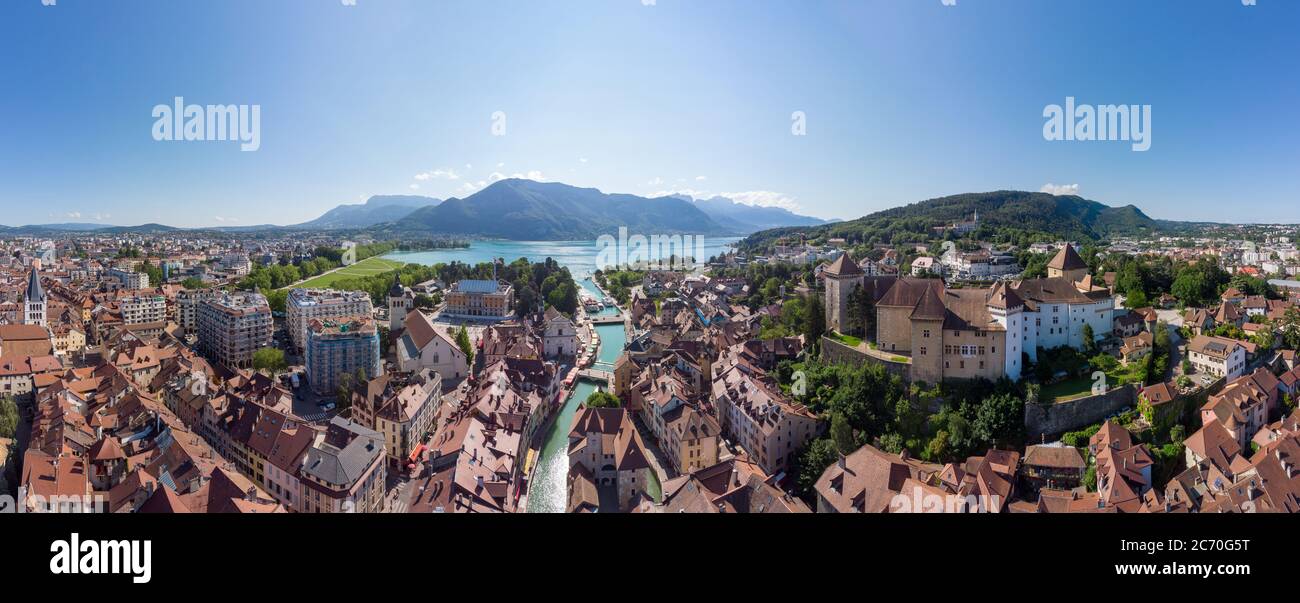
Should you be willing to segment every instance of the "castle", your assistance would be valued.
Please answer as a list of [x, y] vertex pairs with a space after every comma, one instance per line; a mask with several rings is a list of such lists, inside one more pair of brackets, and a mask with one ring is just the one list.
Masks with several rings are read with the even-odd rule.
[[[1086, 265], [1073, 248], [1067, 245], [1049, 264], [1047, 278], [999, 282], [991, 288], [949, 289], [940, 279], [893, 278], [891, 283], [869, 283], [875, 299], [878, 350], [911, 358], [911, 379], [928, 382], [978, 378], [994, 380], [1004, 376], [1016, 381], [1021, 377], [1025, 355], [1031, 361], [1037, 361], [1037, 350], [1067, 346], [1081, 349], [1085, 325], [1090, 326], [1096, 339], [1112, 330], [1114, 303], [1110, 290], [1094, 284]], [[859, 269], [855, 275], [852, 261], [842, 257], [825, 270], [827, 327], [840, 330], [846, 323], [848, 294], [856, 287], [869, 285]]]

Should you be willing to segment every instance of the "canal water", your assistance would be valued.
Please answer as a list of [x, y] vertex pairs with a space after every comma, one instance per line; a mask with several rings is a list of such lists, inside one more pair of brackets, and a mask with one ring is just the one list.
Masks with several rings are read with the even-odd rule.
[[[590, 277], [596, 268], [597, 247], [593, 241], [544, 242], [492, 241], [472, 241], [469, 248], [390, 253], [383, 257], [410, 263], [430, 265], [455, 261], [471, 264], [487, 262], [502, 256], [508, 263], [521, 256], [537, 262], [549, 256], [568, 268], [581, 287], [602, 300], [605, 295]], [[579, 380], [545, 433], [542, 446], [535, 465], [531, 470], [527, 509], [531, 513], [564, 513], [567, 507], [568, 435], [577, 407], [593, 392], [607, 385], [587, 380]], [[594, 368], [609, 372], [626, 345], [626, 333], [623, 324], [596, 325], [601, 344]], [[720, 238], [707, 241], [706, 252], [710, 255], [722, 255], [738, 238]], [[657, 476], [651, 471], [651, 482], [646, 488], [656, 501], [661, 495]], [[596, 316], [614, 316], [621, 312], [616, 308], [609, 307], [601, 310]]]
[[567, 505], [567, 475], [569, 463], [567, 454], [568, 436], [577, 407], [598, 387], [588, 380], [580, 380], [546, 432], [537, 463], [530, 474], [527, 512], [533, 513], [565, 513]]

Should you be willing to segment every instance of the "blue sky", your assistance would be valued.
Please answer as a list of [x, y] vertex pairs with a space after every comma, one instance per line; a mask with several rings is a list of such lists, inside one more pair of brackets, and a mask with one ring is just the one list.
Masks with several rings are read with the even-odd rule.
[[[1250, 7], [1237, 0], [1124, 1], [963, 0], [946, 7], [938, 0], [658, 0], [651, 7], [638, 0], [355, 0], [178, 0], [4, 0], [0, 16], [0, 225], [66, 221], [197, 226], [297, 223], [377, 193], [464, 196], [497, 177], [522, 175], [642, 195], [682, 191], [788, 206], [819, 217], [851, 218], [896, 205], [954, 193], [1077, 184], [1080, 195], [1112, 205], [1135, 204], [1157, 218], [1300, 222], [1300, 35], [1300, 1], [1262, 0]], [[189, 103], [261, 105], [261, 149], [243, 153], [236, 142], [157, 142], [151, 136], [153, 108], [180, 95]], [[1152, 105], [1151, 150], [1134, 153], [1127, 142], [1049, 142], [1042, 137], [1044, 107], [1068, 96], [1088, 104]], [[807, 136], [791, 135], [791, 114], [799, 110], [807, 117]], [[492, 115], [505, 113], [505, 136], [493, 136]]]

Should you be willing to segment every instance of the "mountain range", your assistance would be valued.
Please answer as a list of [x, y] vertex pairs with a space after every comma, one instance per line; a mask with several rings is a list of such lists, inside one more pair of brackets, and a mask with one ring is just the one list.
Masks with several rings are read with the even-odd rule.
[[739, 234], [747, 234], [769, 229], [790, 226], [812, 226], [830, 223], [828, 221], [813, 217], [798, 215], [785, 208], [770, 206], [759, 206], [742, 203], [723, 196], [715, 196], [704, 200], [685, 195], [671, 195], [677, 198], [689, 201], [724, 228]]
[[643, 197], [627, 194], [608, 194], [593, 188], [582, 188], [556, 182], [540, 182], [522, 179], [504, 179], [463, 199], [451, 198], [435, 206], [422, 207], [395, 224], [378, 226], [384, 232], [443, 234], [492, 237], [519, 240], [572, 240], [594, 238], [604, 234], [616, 235], [620, 227], [626, 227], [630, 233], [668, 234], [742, 235], [779, 225], [822, 224], [821, 220], [796, 215], [784, 209], [745, 205], [721, 198], [699, 201], [683, 196]]
[[[627, 194], [608, 194], [596, 189], [521, 179], [504, 179], [466, 197], [441, 200], [428, 197], [401, 195], [372, 197], [364, 203], [338, 206], [312, 221], [290, 226], [261, 225], [190, 229], [203, 232], [250, 233], [273, 236], [308, 230], [333, 230], [382, 238], [479, 237], [518, 240], [578, 240], [616, 234], [621, 226], [633, 234], [699, 234], [711, 236], [746, 235], [745, 248], [769, 247], [779, 238], [796, 233], [810, 239], [842, 237], [854, 242], [918, 242], [932, 239], [936, 228], [970, 219], [978, 212], [981, 229], [1050, 239], [1097, 240], [1117, 236], [1185, 232], [1213, 225], [1152, 219], [1135, 206], [1113, 207], [1077, 196], [1019, 191], [969, 193], [931, 199], [869, 214], [855, 220], [831, 222], [799, 215], [782, 208], [747, 205], [724, 197], [697, 199], [682, 194], [650, 198]], [[2, 233], [56, 236], [73, 232], [90, 232], [102, 234], [163, 233], [185, 230], [157, 224], [130, 227], [72, 223], [0, 228]]]
[[969, 193], [936, 198], [876, 212], [854, 220], [814, 227], [780, 228], [754, 233], [742, 245], [748, 248], [766, 248], [781, 237], [800, 235], [807, 239], [841, 237], [853, 242], [896, 242], [901, 235], [921, 242], [936, 233], [933, 229], [978, 218], [978, 226], [996, 231], [1045, 236], [1056, 240], [1095, 241], [1116, 236], [1138, 236], [1161, 232], [1175, 232], [1191, 229], [1198, 224], [1152, 219], [1134, 205], [1114, 207], [1073, 195], [1053, 195], [1045, 192], [1005, 191]]
[[341, 205], [334, 208], [314, 220], [292, 226], [292, 228], [324, 230], [364, 228], [379, 224], [399, 221], [418, 209], [437, 206], [443, 201], [431, 197], [408, 195], [378, 195], [370, 197], [364, 204]]

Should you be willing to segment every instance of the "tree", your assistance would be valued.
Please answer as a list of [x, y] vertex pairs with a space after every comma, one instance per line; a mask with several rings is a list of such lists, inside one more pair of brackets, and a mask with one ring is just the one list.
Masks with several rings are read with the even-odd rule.
[[183, 280], [181, 284], [184, 289], [194, 290], [204, 288], [204, 284], [202, 280], [196, 277], [189, 277]]
[[805, 346], [810, 351], [810, 355], [816, 356], [820, 345], [820, 338], [826, 331], [825, 318], [825, 309], [820, 294], [814, 291], [810, 295], [804, 318], [805, 322], [804, 326]]
[[1090, 358], [1098, 354], [1098, 347], [1096, 341], [1095, 334], [1091, 324], [1085, 323], [1082, 329], [1083, 348], [1083, 352], [1086, 357]]
[[455, 341], [458, 347], [466, 355], [467, 366], [472, 368], [474, 360], [474, 350], [466, 328], [463, 324], [456, 334]]
[[283, 351], [276, 348], [267, 347], [257, 350], [254, 354], [253, 361], [253, 365], [256, 370], [265, 370], [270, 372], [274, 375], [286, 369], [288, 365], [285, 359], [285, 355]]
[[336, 393], [337, 399], [337, 405], [340, 410], [350, 407], [352, 399], [354, 380], [352, 373], [345, 373], [340, 375], [338, 388]]
[[847, 455], [857, 449], [857, 444], [852, 427], [848, 422], [845, 416], [839, 412], [834, 412], [831, 417], [830, 434], [839, 453]]
[[431, 309], [435, 307], [436, 303], [433, 297], [427, 294], [421, 293], [416, 296], [414, 300], [414, 307], [421, 309]]
[[605, 391], [597, 390], [591, 393], [585, 401], [586, 406], [590, 408], [617, 408], [622, 407], [622, 402], [615, 396]]
[[829, 438], [822, 438], [811, 441], [797, 454], [797, 466], [795, 472], [797, 476], [796, 485], [799, 494], [806, 498], [810, 498], [814, 486], [824, 471], [839, 459], [839, 453], [833, 440]]
[[1024, 422], [1024, 401], [1008, 393], [1000, 393], [987, 398], [980, 404], [972, 428], [975, 438], [991, 445], [1015, 441], [1023, 430]]
[[1142, 308], [1150, 305], [1149, 300], [1145, 293], [1140, 290], [1136, 290], [1125, 297], [1125, 307], [1131, 309]]
[[15, 400], [11, 397], [0, 398], [0, 438], [14, 439], [17, 432], [19, 421], [18, 409]]
[[870, 337], [875, 329], [875, 314], [872, 296], [865, 287], [855, 286], [847, 300], [847, 308], [848, 312], [847, 321], [851, 331], [864, 337]]

